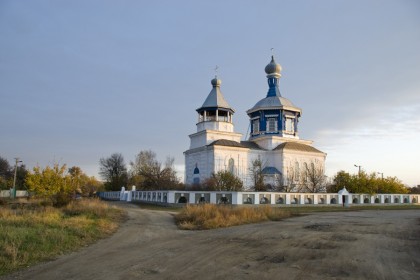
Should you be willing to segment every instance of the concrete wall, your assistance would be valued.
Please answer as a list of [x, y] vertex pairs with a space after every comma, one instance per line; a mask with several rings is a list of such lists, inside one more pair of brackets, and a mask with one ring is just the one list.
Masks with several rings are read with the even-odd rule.
[[364, 194], [356, 194], [340, 195], [336, 193], [291, 193], [269, 192], [228, 192], [218, 191], [214, 192], [200, 191], [172, 191], [162, 190], [160, 191], [132, 191], [110, 192], [99, 192], [99, 197], [110, 200], [136, 201], [153, 203], [178, 204], [198, 204], [202, 203], [223, 204], [243, 205], [247, 204], [256, 205], [262, 204], [279, 205], [340, 205], [357, 205], [376, 205], [381, 204], [385, 205], [400, 204], [419, 204], [420, 198], [420, 194], [378, 194], [374, 195]]
[[[10, 197], [11, 195], [11, 191], [9, 190], [1, 190], [0, 193], [0, 197], [7, 198], [5, 197]], [[16, 193], [16, 197], [26, 197], [28, 196], [28, 192], [27, 191], [17, 190]]]

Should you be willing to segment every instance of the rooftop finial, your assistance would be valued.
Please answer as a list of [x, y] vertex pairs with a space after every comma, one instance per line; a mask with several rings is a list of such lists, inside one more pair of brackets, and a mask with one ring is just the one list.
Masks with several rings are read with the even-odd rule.
[[273, 58], [274, 56], [274, 48], [271, 48], [271, 52]]
[[215, 72], [215, 77], [217, 78], [218, 71], [219, 67], [217, 64], [214, 70]]
[[219, 80], [217, 76], [219, 67], [217, 64], [215, 68], [214, 67], [215, 74], [215, 78], [211, 80], [211, 85], [212, 83], [213, 87], [219, 87], [221, 85], [221, 81], [220, 78]]

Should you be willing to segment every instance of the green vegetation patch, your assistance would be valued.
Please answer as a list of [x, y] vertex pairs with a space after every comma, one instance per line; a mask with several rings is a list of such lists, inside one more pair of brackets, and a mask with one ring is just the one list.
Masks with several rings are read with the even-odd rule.
[[288, 211], [294, 215], [316, 212], [341, 212], [348, 211], [371, 210], [401, 210], [420, 209], [420, 205], [409, 204], [387, 205], [379, 205], [372, 204], [368, 205], [352, 205], [348, 207], [336, 206], [301, 206], [285, 207], [281, 209]]
[[121, 210], [117, 208], [109, 206], [105, 203], [95, 199], [91, 200], [87, 200], [75, 201], [62, 208], [47, 207], [11, 209], [3, 206], [0, 211], [0, 275], [50, 259], [67, 252], [75, 250], [109, 234], [114, 232], [118, 227], [119, 222], [123, 220], [125, 213]]
[[292, 216], [291, 212], [277, 207], [264, 206], [256, 207], [240, 207], [221, 205], [203, 204], [205, 205], [188, 205], [182, 209], [180, 213], [175, 216], [176, 223], [179, 228], [187, 230], [203, 230], [227, 227], [245, 224], [262, 222], [271, 220], [271, 221], [283, 219]]
[[203, 230], [227, 227], [245, 224], [267, 221], [275, 221], [294, 216], [304, 215], [313, 212], [335, 212], [348, 211], [371, 210], [397, 210], [420, 209], [420, 205], [385, 205], [353, 206], [349, 207], [333, 206], [325, 207], [321, 206], [315, 207], [307, 207], [303, 206], [297, 207], [273, 207], [268, 205], [251, 207], [247, 206], [217, 205], [207, 204], [202, 205], [185, 205], [175, 217], [176, 224], [180, 229], [189, 230]]

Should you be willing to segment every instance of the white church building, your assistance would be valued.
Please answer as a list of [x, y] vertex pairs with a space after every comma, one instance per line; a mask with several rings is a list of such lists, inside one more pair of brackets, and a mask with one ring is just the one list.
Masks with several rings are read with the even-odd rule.
[[302, 114], [302, 110], [280, 94], [279, 85], [281, 74], [281, 67], [272, 57], [271, 61], [265, 68], [268, 84], [268, 91], [265, 97], [259, 101], [246, 112], [249, 118], [250, 126], [250, 133], [248, 139], [242, 140], [242, 133], [235, 132], [233, 118], [235, 111], [226, 100], [221, 91], [221, 80], [216, 77], [211, 81], [212, 89], [201, 107], [196, 110], [198, 114], [197, 131], [190, 135], [190, 147], [185, 153], [185, 184], [190, 185], [202, 183], [214, 173], [226, 170], [234, 174], [243, 181], [245, 189], [252, 188], [254, 184], [250, 169], [255, 159], [261, 159], [265, 183], [274, 185], [278, 178], [282, 178], [283, 184], [288, 180], [297, 180], [303, 170], [315, 165], [325, 171], [326, 154], [312, 146], [312, 141], [300, 139], [298, 127], [300, 118]]

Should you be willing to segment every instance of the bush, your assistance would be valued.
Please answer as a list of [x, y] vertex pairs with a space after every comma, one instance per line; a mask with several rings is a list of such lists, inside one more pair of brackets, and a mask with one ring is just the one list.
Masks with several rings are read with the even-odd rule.
[[227, 227], [244, 224], [254, 223], [271, 220], [274, 221], [282, 219], [291, 216], [291, 213], [278, 208], [268, 206], [254, 207], [239, 207], [208, 204], [202, 205], [187, 205], [175, 218], [179, 228], [187, 230], [200, 230]]

